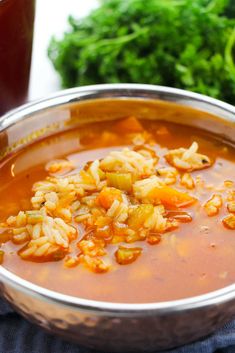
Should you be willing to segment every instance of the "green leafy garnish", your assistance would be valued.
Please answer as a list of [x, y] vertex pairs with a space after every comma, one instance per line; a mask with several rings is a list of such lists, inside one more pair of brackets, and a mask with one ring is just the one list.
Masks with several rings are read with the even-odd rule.
[[133, 82], [165, 85], [182, 88], [212, 96], [235, 104], [235, 6], [233, 0], [147, 0], [103, 0], [98, 8], [94, 10], [86, 17], [80, 20], [70, 17], [69, 22], [71, 27], [61, 40], [52, 39], [49, 49], [49, 56], [61, 77], [63, 87], [70, 87], [98, 83]]

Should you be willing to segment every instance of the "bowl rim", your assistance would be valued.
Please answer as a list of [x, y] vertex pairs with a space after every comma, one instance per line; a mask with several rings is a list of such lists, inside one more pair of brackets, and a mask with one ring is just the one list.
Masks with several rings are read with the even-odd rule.
[[[80, 298], [56, 292], [32, 283], [11, 272], [0, 265], [0, 283], [7, 284], [19, 291], [37, 298], [66, 306], [71, 306], [79, 310], [100, 311], [105, 312], [110, 315], [114, 313], [121, 315], [125, 315], [129, 312], [132, 316], [139, 315], [143, 312], [153, 315], [156, 311], [160, 314], [191, 310], [197, 309], [202, 307], [218, 305], [235, 299], [235, 283], [224, 287], [223, 288], [200, 295], [176, 300], [168, 301], [145, 303], [121, 303], [101, 301]], [[108, 84], [85, 86], [58, 91], [44, 98], [25, 104], [20, 107], [15, 109], [0, 117], [0, 132], [6, 129], [30, 115], [43, 110], [75, 102], [79, 100], [87, 100], [103, 98], [109, 98], [96, 96], [98, 93], [123, 92], [139, 92], [144, 91], [147, 93], [171, 95], [182, 98], [191, 99], [195, 101], [221, 109], [226, 114], [228, 114], [227, 120], [235, 122], [235, 107], [229, 104], [210, 97], [180, 89], [167, 87], [144, 84]], [[123, 95], [123, 97], [130, 98], [136, 98]], [[178, 101], [177, 104], [187, 105]], [[119, 96], [111, 98], [121, 98]], [[169, 101], [169, 97], [165, 100]]]
[[[231, 115], [235, 115], [235, 106], [232, 105], [211, 97], [197, 93], [181, 89], [157, 85], [125, 83], [116, 83], [112, 84], [104, 84], [90, 85], [60, 90], [44, 97], [22, 105], [16, 108], [11, 110], [0, 117], [0, 132], [21, 120], [22, 118], [45, 109], [54, 108], [61, 105], [73, 103], [79, 100], [88, 100], [100, 98], [108, 98], [108, 96], [104, 97], [100, 97], [97, 95], [104, 93], [109, 93], [113, 91], [119, 92], [124, 90], [126, 94], [127, 94], [133, 91], [139, 92], [144, 91], [149, 94], [164, 94], [187, 99], [218, 108], [229, 115], [231, 121], [235, 122], [235, 116], [231, 120]], [[201, 111], [207, 111], [203, 109], [197, 109]], [[119, 96], [111, 98], [121, 98]], [[127, 95], [126, 98], [132, 98]], [[165, 100], [162, 97], [161, 100]], [[179, 106], [180, 102], [178, 102]]]

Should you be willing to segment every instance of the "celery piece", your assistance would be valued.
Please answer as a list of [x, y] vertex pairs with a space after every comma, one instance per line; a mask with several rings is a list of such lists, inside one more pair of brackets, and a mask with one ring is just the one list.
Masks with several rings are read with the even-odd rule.
[[132, 190], [132, 177], [130, 173], [120, 173], [108, 172], [106, 174], [108, 185], [124, 191], [126, 191], [128, 192]]
[[154, 210], [154, 209], [153, 205], [149, 204], [143, 204], [134, 209], [133, 211], [129, 217], [128, 220], [128, 226], [136, 230], [143, 226], [148, 217], [149, 217], [153, 214]]

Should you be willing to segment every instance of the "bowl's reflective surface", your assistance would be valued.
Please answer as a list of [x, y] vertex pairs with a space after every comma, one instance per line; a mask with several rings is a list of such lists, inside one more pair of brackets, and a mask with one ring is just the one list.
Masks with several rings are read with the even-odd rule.
[[[188, 343], [211, 333], [235, 315], [235, 285], [201, 296], [169, 302], [145, 304], [119, 304], [91, 301], [59, 294], [34, 285], [17, 277], [0, 266], [0, 290], [2, 294], [22, 315], [50, 331], [61, 335], [66, 338], [96, 349], [112, 351], [140, 351], [144, 352], [171, 348]], [[229, 105], [207, 97], [175, 89], [144, 85], [130, 85], [110, 85], [94, 86], [63, 91], [47, 99], [24, 106], [4, 116], [0, 121], [0, 158], [17, 149], [53, 132], [92, 120], [118, 118], [128, 114], [125, 104], [126, 99], [139, 99], [133, 103], [132, 112], [140, 117], [150, 117], [154, 119], [171, 120], [194, 126], [198, 126], [220, 134], [228, 140], [235, 143], [235, 108]], [[120, 111], [112, 111], [111, 98], [120, 99]], [[196, 108], [201, 111], [191, 110], [190, 106]], [[177, 107], [175, 103], [183, 105]], [[215, 119], [214, 115], [221, 117]]]

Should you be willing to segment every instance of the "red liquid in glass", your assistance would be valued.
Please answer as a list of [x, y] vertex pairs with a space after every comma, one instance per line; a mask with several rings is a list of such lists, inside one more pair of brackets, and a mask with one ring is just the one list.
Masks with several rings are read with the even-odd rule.
[[30, 70], [33, 30], [35, 2], [34, 0], [0, 0], [0, 116], [8, 110], [25, 102], [27, 98], [28, 88]]

